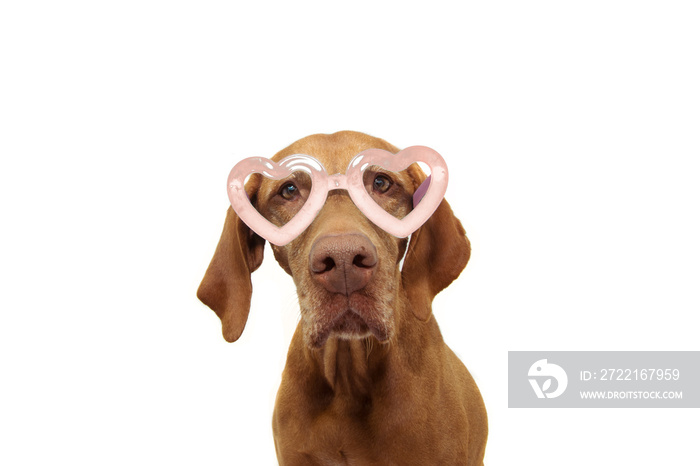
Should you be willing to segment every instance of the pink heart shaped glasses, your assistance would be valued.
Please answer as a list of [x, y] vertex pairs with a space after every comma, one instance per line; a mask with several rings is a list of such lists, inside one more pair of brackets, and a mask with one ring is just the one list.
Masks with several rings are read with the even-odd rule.
[[[323, 206], [329, 190], [346, 189], [352, 201], [373, 223], [394, 236], [407, 237], [421, 226], [435, 211], [443, 198], [447, 188], [448, 172], [444, 159], [434, 150], [421, 146], [414, 146], [405, 149], [396, 154], [378, 149], [365, 150], [352, 159], [345, 174], [328, 175], [321, 163], [310, 155], [298, 154], [289, 156], [277, 163], [262, 157], [246, 158], [235, 165], [228, 176], [228, 194], [232, 207], [244, 223], [260, 236], [275, 245], [283, 246], [299, 236], [313, 221]], [[262, 216], [250, 202], [244, 188], [245, 179], [254, 172], [274, 180], [280, 180], [289, 177], [294, 171], [302, 171], [310, 176], [312, 184], [308, 198], [295, 216], [283, 226], [274, 225]], [[423, 162], [430, 168], [431, 174], [414, 193], [412, 211], [402, 219], [394, 217], [375, 202], [365, 188], [363, 182], [363, 173], [369, 166], [378, 166], [393, 172], [403, 171], [414, 162]]]

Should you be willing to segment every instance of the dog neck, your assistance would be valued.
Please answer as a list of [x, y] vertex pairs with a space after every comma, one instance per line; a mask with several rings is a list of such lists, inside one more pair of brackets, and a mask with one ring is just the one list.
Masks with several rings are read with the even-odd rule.
[[372, 385], [372, 379], [376, 377], [376, 361], [380, 353], [384, 353], [387, 349], [377, 346], [381, 346], [372, 336], [364, 339], [349, 339], [330, 338], [315, 356], [315, 360], [325, 381], [334, 393], [338, 396], [361, 399], [370, 396]]
[[[438, 326], [432, 316], [425, 322], [420, 321], [412, 314], [406, 299], [401, 299], [395, 313], [396, 323], [396, 332], [388, 342], [380, 343], [373, 337], [362, 339], [343, 339], [335, 337], [330, 338], [321, 349], [310, 348], [302, 342], [298, 331], [292, 346], [303, 345], [304, 361], [297, 361], [295, 372], [306, 379], [306, 384], [315, 394], [327, 399], [329, 403], [333, 401], [341, 403], [350, 409], [366, 407], [375, 397], [394, 392], [392, 386], [411, 374], [419, 373], [421, 368], [431, 364], [428, 355], [436, 353], [430, 347], [443, 348], [443, 341]], [[290, 348], [290, 356], [295, 353], [294, 348]]]

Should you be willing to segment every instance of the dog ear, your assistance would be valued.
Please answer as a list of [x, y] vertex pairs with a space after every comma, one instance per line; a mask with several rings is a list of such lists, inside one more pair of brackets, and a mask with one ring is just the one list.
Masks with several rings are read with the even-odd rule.
[[[221, 237], [210, 264], [197, 291], [197, 297], [215, 312], [221, 320], [224, 339], [229, 342], [235, 341], [240, 337], [248, 318], [252, 293], [251, 273], [259, 267], [263, 260], [264, 240], [250, 230], [247, 226], [229, 206]], [[252, 203], [260, 181], [251, 178], [246, 188]]]
[[[415, 316], [424, 321], [430, 317], [432, 302], [435, 296], [457, 278], [465, 267], [470, 257], [471, 247], [462, 224], [454, 215], [447, 201], [443, 199], [434, 213], [417, 231], [412, 234], [405, 258], [402, 273], [403, 286], [407, 294]], [[425, 175], [416, 164], [409, 166], [408, 171], [413, 180], [415, 189], [425, 180]]]

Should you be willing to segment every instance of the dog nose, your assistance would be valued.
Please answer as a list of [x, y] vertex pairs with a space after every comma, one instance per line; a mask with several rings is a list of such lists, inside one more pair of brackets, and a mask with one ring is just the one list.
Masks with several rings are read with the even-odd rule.
[[369, 283], [377, 264], [377, 255], [376, 248], [364, 234], [345, 234], [323, 236], [316, 240], [310, 251], [310, 269], [312, 278], [331, 292], [348, 295], [363, 288]]

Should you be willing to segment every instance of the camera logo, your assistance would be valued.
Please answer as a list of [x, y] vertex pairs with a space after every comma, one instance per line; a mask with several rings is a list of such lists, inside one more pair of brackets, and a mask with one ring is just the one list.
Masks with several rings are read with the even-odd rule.
[[[535, 362], [528, 371], [529, 381], [538, 398], [555, 398], [561, 395], [566, 389], [568, 382], [568, 378], [566, 373], [559, 365], [548, 363], [546, 359], [542, 359]], [[556, 386], [554, 390], [550, 390], [553, 378], [556, 382]]]

